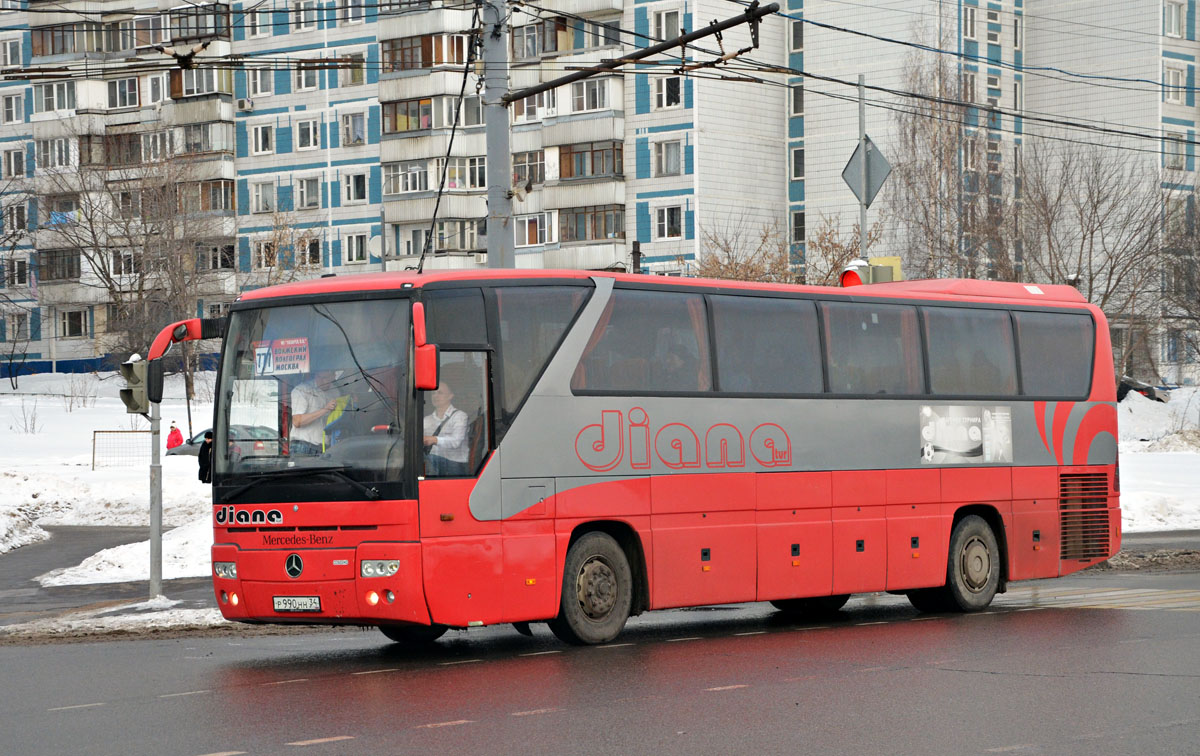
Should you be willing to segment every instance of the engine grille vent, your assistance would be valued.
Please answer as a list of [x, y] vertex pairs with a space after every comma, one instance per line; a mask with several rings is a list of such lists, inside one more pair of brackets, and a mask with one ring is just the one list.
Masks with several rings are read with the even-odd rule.
[[1085, 473], [1081, 474], [1064, 474], [1060, 476], [1060, 505], [1061, 559], [1093, 560], [1106, 557], [1109, 552], [1109, 517], [1107, 509], [1108, 478], [1106, 473]]

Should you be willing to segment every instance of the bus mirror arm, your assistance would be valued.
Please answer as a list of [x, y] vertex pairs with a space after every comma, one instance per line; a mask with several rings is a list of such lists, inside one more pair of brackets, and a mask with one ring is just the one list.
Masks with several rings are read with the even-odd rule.
[[214, 319], [206, 319], [194, 318], [173, 323], [163, 328], [155, 338], [150, 348], [147, 359], [154, 360], [161, 358], [166, 354], [174, 343], [194, 340], [223, 338], [226, 331], [227, 322], [226, 318]]

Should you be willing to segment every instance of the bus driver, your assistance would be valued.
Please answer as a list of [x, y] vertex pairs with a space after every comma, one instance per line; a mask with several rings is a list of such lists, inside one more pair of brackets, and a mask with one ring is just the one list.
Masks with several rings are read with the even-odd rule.
[[467, 474], [467, 414], [451, 404], [454, 394], [448, 383], [443, 380], [437, 389], [429, 394], [434, 410], [423, 418], [423, 440], [426, 462], [426, 474], [432, 476], [459, 476]]
[[325, 423], [326, 417], [337, 408], [339, 400], [331, 390], [336, 374], [329, 370], [320, 370], [313, 374], [312, 380], [296, 386], [291, 393], [291, 429], [289, 447], [292, 456], [321, 454], [323, 450]]

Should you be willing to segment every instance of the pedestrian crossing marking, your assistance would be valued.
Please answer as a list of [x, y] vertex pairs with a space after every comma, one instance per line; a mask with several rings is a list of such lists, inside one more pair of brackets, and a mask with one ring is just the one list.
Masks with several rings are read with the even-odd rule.
[[1020, 587], [996, 597], [996, 603], [1006, 608], [1111, 609], [1173, 611], [1200, 611], [1200, 590], [1181, 590], [1117, 588], [1101, 589], [1068, 589], [1064, 590], [1044, 589], [1040, 587]]

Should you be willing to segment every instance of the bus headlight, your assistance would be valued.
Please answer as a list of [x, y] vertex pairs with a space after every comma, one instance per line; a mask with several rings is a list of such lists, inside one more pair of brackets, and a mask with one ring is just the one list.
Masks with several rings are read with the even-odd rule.
[[360, 573], [362, 577], [389, 577], [396, 574], [399, 568], [399, 562], [395, 560], [363, 560], [360, 565]]
[[213, 565], [215, 574], [218, 578], [233, 579], [237, 579], [237, 567], [235, 562], [214, 562]]

